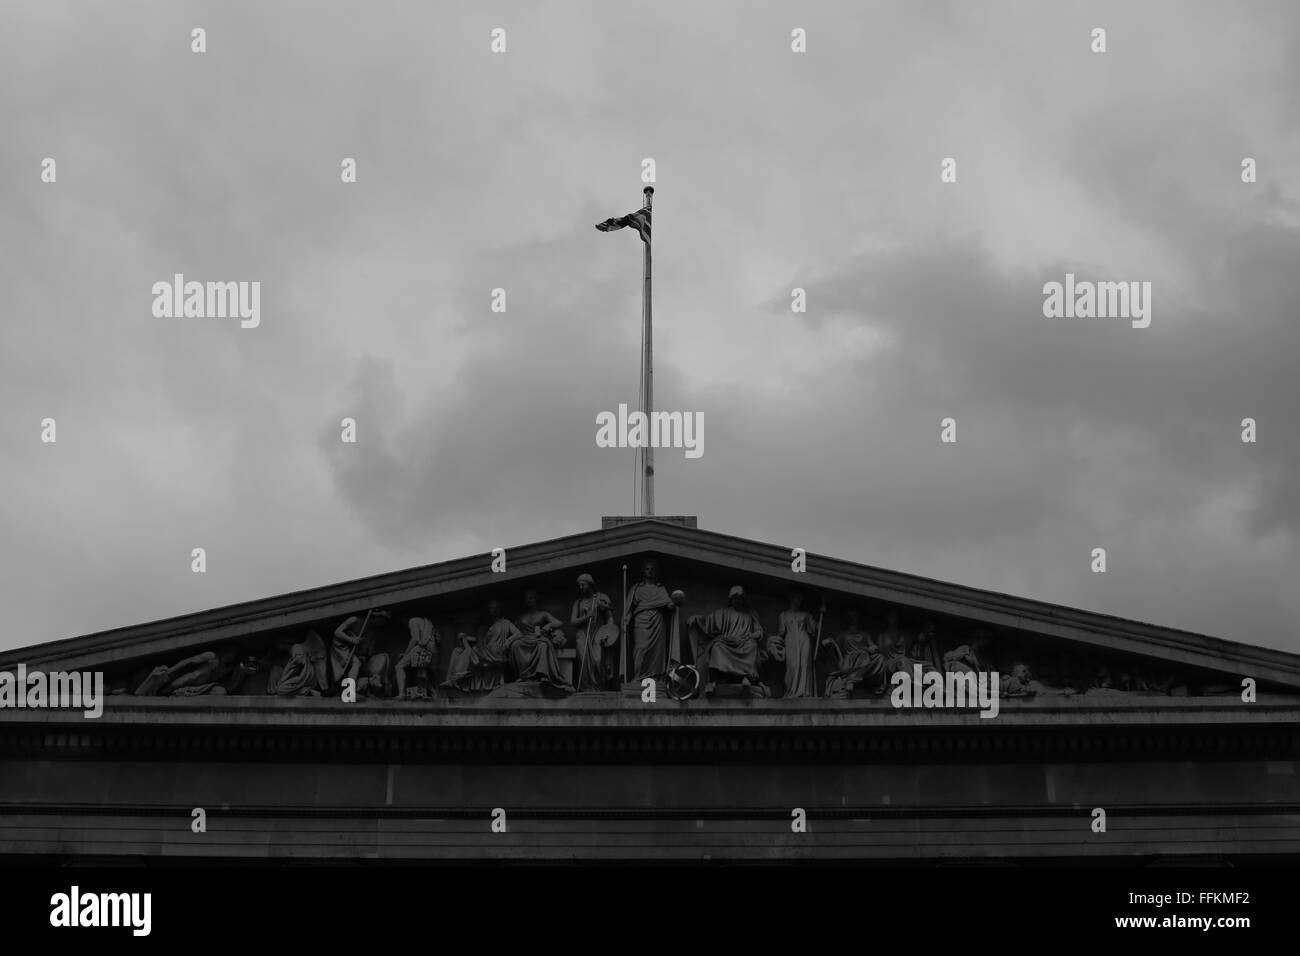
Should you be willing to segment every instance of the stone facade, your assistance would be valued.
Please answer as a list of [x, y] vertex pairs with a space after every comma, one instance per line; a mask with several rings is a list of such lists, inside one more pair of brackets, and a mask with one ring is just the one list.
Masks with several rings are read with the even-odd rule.
[[[0, 669], [100, 670], [111, 692], [97, 721], [53, 709], [0, 712], [0, 851], [9, 857], [420, 859], [1039, 859], [1092, 856], [1143, 861], [1169, 855], [1295, 858], [1300, 844], [1300, 657], [811, 556], [803, 573], [792, 572], [790, 551], [666, 522], [642, 521], [508, 551], [507, 572], [493, 572], [489, 555], [5, 653]], [[644, 639], [668, 641], [663, 668], [636, 675], [624, 604], [647, 559], [656, 564]], [[997, 673], [996, 707], [921, 705], [921, 678], [938, 683]], [[609, 642], [601, 680], [580, 673], [593, 642]], [[902, 673], [917, 680], [916, 706], [900, 706], [894, 694]], [[573, 624], [601, 593], [609, 613]], [[196, 806], [210, 814], [206, 835], [189, 828]], [[1110, 819], [1104, 834], [1091, 826], [1096, 807]], [[505, 811], [505, 832], [492, 826], [497, 808]]]

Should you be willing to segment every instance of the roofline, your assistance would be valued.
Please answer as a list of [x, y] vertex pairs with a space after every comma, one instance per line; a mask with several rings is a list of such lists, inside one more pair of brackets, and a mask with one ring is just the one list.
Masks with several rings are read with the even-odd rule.
[[[805, 573], [791, 571], [791, 548], [650, 519], [507, 548], [511, 580], [578, 566], [627, 557], [629, 550], [652, 551], [746, 573], [855, 594], [861, 597], [1092, 644], [1117, 651], [1149, 656], [1155, 651], [1168, 661], [1223, 672], [1226, 664], [1241, 667], [1243, 675], [1289, 687], [1300, 687], [1300, 655], [974, 588], [809, 553]], [[31, 667], [58, 664], [65, 669], [96, 667], [126, 659], [206, 645], [248, 634], [253, 625], [266, 630], [297, 626], [329, 616], [350, 614], [500, 582], [501, 576], [492, 572], [490, 552], [86, 635], [0, 652], [0, 668], [22, 662]]]

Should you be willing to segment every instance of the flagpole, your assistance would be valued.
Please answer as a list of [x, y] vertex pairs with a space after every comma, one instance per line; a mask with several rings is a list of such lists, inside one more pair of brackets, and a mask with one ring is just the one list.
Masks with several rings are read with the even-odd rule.
[[[647, 428], [646, 445], [643, 450], [644, 458], [644, 474], [642, 512], [646, 516], [654, 516], [654, 463], [653, 448], [649, 443], [650, 438], [649, 427], [652, 420], [653, 400], [652, 300], [651, 285], [651, 244], [647, 241], [644, 246], [643, 331], [644, 372], [645, 392], [643, 399], [643, 408]], [[651, 211], [654, 186], [645, 186], [644, 191], [644, 208]]]

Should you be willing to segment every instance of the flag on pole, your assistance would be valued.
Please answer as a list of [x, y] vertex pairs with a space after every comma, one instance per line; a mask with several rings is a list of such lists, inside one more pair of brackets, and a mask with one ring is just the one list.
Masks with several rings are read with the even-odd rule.
[[628, 227], [637, 229], [643, 242], [650, 245], [651, 239], [651, 210], [643, 208], [625, 216], [608, 219], [594, 227], [603, 232], [608, 232]]

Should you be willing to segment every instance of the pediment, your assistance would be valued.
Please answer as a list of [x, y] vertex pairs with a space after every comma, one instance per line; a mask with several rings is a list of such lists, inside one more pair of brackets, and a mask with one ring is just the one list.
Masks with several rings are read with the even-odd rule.
[[[979, 590], [811, 554], [802, 573], [791, 571], [791, 548], [650, 520], [506, 549], [506, 571], [493, 571], [493, 555], [485, 554], [135, 626], [0, 653], [0, 671], [18, 666], [46, 670], [103, 670], [108, 688], [133, 693], [151, 671], [212, 650], [238, 656], [245, 673], [231, 693], [263, 696], [294, 650], [313, 631], [327, 647], [341, 622], [385, 608], [392, 618], [369, 617], [368, 650], [397, 661], [409, 644], [412, 618], [430, 621], [440, 638], [430, 669], [435, 686], [445, 678], [462, 636], [483, 634], [488, 602], [501, 601], [507, 620], [520, 618], [525, 590], [536, 591], [539, 607], [564, 624], [566, 659], [572, 660], [576, 633], [568, 624], [580, 573], [592, 574], [598, 591], [608, 594], [618, 619], [625, 599], [624, 580], [635, 583], [643, 557], [656, 557], [666, 589], [686, 592], [680, 610], [683, 661], [695, 654], [685, 639], [685, 620], [725, 606], [731, 585], [744, 586], [749, 606], [768, 636], [775, 632], [792, 589], [803, 594], [804, 609], [818, 617], [822, 634], [838, 641], [814, 666], [820, 694], [856, 613], [860, 631], [876, 636], [891, 628], [913, 637], [929, 628], [932, 658], [940, 669], [952, 655], [974, 655], [982, 667], [1010, 674], [1018, 667], [1043, 695], [1099, 703], [1123, 695], [1200, 697], [1240, 692], [1241, 679], [1250, 676], [1265, 690], [1290, 696], [1300, 689], [1300, 656], [1181, 631]], [[782, 667], [768, 659], [762, 676], [777, 697], [783, 692]]]

